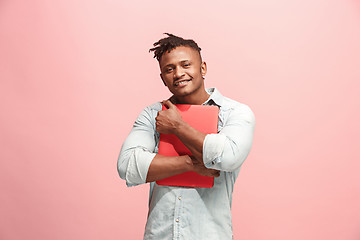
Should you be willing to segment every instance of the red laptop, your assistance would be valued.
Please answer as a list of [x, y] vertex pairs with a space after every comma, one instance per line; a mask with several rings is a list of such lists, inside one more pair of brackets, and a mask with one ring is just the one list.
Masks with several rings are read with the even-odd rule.
[[[176, 104], [177, 107], [184, 121], [185, 121], [191, 126], [201, 132], [206, 133], [217, 133], [218, 119], [219, 108], [217, 106], [205, 105], [196, 105]], [[191, 171], [156, 181], [158, 185], [193, 187], [200, 187], [211, 188], [214, 183], [214, 177], [201, 176], [195, 172]], [[189, 149], [173, 134], [160, 134], [159, 145], [159, 154], [166, 156], [171, 156], [192, 155]], [[166, 106], [163, 106], [163, 110], [165, 110]]]

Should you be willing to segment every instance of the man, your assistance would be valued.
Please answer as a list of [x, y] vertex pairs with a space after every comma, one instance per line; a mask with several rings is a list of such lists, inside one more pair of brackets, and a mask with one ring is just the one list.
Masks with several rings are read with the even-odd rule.
[[[232, 230], [231, 208], [233, 187], [243, 162], [249, 153], [252, 143], [255, 120], [254, 116], [249, 107], [223, 96], [215, 88], [205, 89], [204, 83], [207, 67], [200, 54], [200, 49], [194, 41], [167, 34], [169, 36], [154, 43], [154, 48], [150, 49], [158, 60], [161, 72], [160, 76], [164, 84], [173, 95], [168, 101], [158, 102], [145, 108], [138, 117], [129, 135], [122, 146], [118, 161], [118, 170], [121, 178], [125, 180], [128, 187], [150, 182], [149, 212], [145, 230], [144, 239], [164, 240], [173, 239], [207, 239], [232, 239], [233, 235]], [[217, 105], [219, 109], [218, 134], [205, 134], [196, 130], [183, 121], [177, 109], [175, 104]], [[182, 173], [193, 170], [201, 175], [215, 177], [213, 188], [200, 188], [178, 187], [157, 185], [154, 181]], [[159, 133], [175, 134], [194, 155], [190, 156], [166, 157], [158, 154]], [[162, 111], [162, 104], [168, 108]]]

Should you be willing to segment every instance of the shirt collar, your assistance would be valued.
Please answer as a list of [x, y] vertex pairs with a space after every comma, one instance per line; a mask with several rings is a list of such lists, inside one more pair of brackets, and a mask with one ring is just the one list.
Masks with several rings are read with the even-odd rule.
[[203, 105], [208, 104], [212, 101], [217, 105], [220, 107], [222, 106], [223, 102], [223, 98], [224, 98], [219, 91], [215, 88], [209, 88], [204, 90], [211, 96], [203, 103]]

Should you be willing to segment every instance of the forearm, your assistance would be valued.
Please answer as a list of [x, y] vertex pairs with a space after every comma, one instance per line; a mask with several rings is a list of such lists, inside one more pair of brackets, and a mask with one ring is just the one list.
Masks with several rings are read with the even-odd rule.
[[191, 152], [195, 158], [201, 160], [203, 157], [203, 143], [205, 138], [207, 134], [201, 132], [195, 129], [185, 122], [183, 122], [175, 129], [174, 133], [180, 140]]
[[182, 119], [181, 115], [176, 107], [169, 101], [167, 100], [162, 103], [168, 108], [165, 110], [157, 112], [157, 117], [155, 118], [156, 122], [156, 129], [159, 133], [168, 134], [172, 134], [176, 135], [183, 144], [190, 150], [192, 154], [196, 159], [201, 160], [202, 158], [202, 154], [203, 142], [205, 138], [206, 134], [203, 133], [197, 130], [192, 127]]
[[192, 170], [192, 161], [190, 157], [186, 155], [182, 156], [169, 157], [157, 154], [152, 160], [147, 175], [146, 182], [151, 182], [159, 180], [176, 175]]

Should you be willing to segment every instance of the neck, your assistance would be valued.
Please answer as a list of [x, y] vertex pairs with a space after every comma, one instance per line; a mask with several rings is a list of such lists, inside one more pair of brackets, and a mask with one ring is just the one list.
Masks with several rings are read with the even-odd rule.
[[210, 96], [204, 89], [197, 94], [192, 94], [184, 96], [173, 96], [171, 97], [171, 101], [177, 104], [184, 104], [199, 105], [203, 104], [209, 97]]

